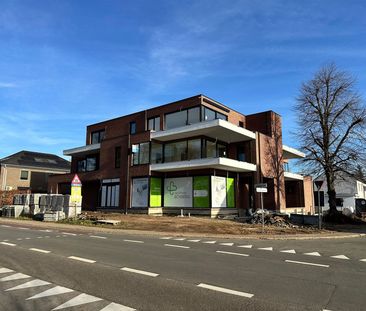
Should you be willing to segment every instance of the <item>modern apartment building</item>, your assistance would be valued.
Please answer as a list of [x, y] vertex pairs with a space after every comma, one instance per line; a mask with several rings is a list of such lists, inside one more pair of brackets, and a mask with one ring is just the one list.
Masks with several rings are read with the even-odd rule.
[[49, 180], [49, 191], [55, 193], [68, 193], [73, 176], [76, 172], [82, 181], [83, 209], [88, 210], [116, 210], [154, 214], [169, 213], [180, 213], [182, 208], [185, 213], [210, 215], [215, 216], [219, 214], [244, 214], [247, 209], [260, 207], [259, 195], [255, 191], [254, 185], [258, 183], [268, 183], [268, 192], [264, 194], [264, 208], [292, 213], [293, 209], [311, 211], [313, 204], [313, 192], [311, 178], [290, 172], [286, 169], [291, 159], [305, 157], [301, 151], [282, 145], [281, 117], [272, 111], [261, 112], [256, 114], [244, 115], [204, 95], [198, 95], [192, 97], [110, 120], [88, 126], [86, 133], [86, 145], [64, 151], [64, 155], [72, 156], [71, 174], [52, 176]]

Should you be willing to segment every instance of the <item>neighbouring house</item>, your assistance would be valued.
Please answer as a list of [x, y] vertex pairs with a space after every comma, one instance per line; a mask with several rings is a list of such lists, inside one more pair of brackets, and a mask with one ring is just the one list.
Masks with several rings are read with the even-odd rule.
[[32, 192], [43, 193], [47, 192], [48, 186], [48, 179], [50, 175], [57, 174], [64, 174], [70, 172], [70, 162], [56, 155], [29, 151], [21, 151], [4, 158], [0, 159], [0, 190], [6, 191], [9, 190], [28, 190]]
[[[366, 203], [366, 184], [362, 181], [358, 180], [353, 176], [349, 174], [342, 172], [344, 173], [338, 173], [337, 177], [335, 181], [336, 200], [337, 210], [341, 211], [346, 214], [354, 213], [356, 211], [356, 207], [358, 207], [364, 211]], [[325, 176], [321, 176], [315, 179], [324, 182], [319, 190], [320, 204], [324, 213], [329, 210], [329, 197], [327, 193], [327, 184]], [[315, 207], [318, 207], [318, 193], [316, 190], [314, 193], [314, 201]]]
[[53, 176], [49, 178], [49, 192], [67, 194], [70, 190], [70, 182], [76, 172], [82, 182], [83, 210], [109, 210], [152, 214], [173, 213], [188, 213], [215, 216], [222, 214], [244, 215], [248, 208], [260, 208], [260, 196], [255, 191], [255, 184], [266, 183], [269, 191], [264, 194], [264, 208], [284, 212], [300, 211], [308, 214], [313, 209], [312, 179], [283, 169], [291, 159], [305, 157], [302, 152], [282, 144], [281, 117], [272, 110], [249, 115], [244, 115], [204, 95], [198, 95], [192, 97], [110, 120], [87, 126], [86, 133], [86, 145], [63, 151], [65, 155], [72, 156], [71, 174]]

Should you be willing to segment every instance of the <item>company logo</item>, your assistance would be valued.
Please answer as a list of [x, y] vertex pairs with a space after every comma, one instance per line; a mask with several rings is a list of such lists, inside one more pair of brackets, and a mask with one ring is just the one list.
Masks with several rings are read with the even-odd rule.
[[174, 193], [177, 189], [177, 186], [173, 183], [175, 182], [171, 181], [168, 186], [167, 189], [170, 193], [170, 195], [174, 195]]

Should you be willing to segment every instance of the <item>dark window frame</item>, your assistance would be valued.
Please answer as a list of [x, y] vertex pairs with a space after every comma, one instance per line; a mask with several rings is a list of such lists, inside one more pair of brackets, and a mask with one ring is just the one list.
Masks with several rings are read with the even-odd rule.
[[[159, 116], [155, 116], [155, 117], [148, 118], [147, 123], [147, 129], [150, 130], [159, 131], [161, 130], [160, 121], [160, 114]], [[153, 121], [153, 125], [152, 128], [149, 128], [149, 122], [152, 121]], [[158, 118], [158, 123], [157, 121]], [[158, 125], [158, 130], [157, 128]]]
[[[21, 170], [20, 173], [20, 180], [28, 180], [29, 178], [29, 171], [27, 170]], [[21, 174], [26, 173], [26, 177], [21, 176], [23, 175]]]
[[[97, 155], [91, 155], [89, 156], [85, 156], [87, 157], [78, 160], [77, 163], [77, 172], [90, 172], [97, 171], [99, 168], [99, 156]], [[92, 170], [88, 169], [88, 159], [95, 159], [95, 169]], [[79, 164], [84, 163], [82, 166]]]
[[129, 131], [130, 135], [133, 135], [137, 133], [137, 126], [136, 121], [131, 121], [129, 124]]
[[115, 168], [120, 168], [121, 166], [121, 146], [116, 146], [115, 149]]
[[[201, 109], [202, 105], [196, 105], [198, 106], [194, 106], [171, 112], [165, 113], [164, 116], [164, 130], [166, 130], [166, 116], [169, 115], [176, 113], [185, 111], [186, 112], [186, 116], [185, 125], [191, 125], [188, 122], [188, 111], [195, 108], [199, 108], [199, 122], [196, 123], [198, 123], [202, 121], [202, 113]], [[194, 123], [192, 124], [197, 124], [195, 123]], [[175, 127], [174, 127], [172, 128], [177, 128]]]
[[[95, 144], [100, 143], [102, 142], [105, 136], [105, 129], [101, 130], [91, 132], [90, 141], [91, 144]], [[97, 137], [96, 141], [98, 142], [93, 142], [93, 137], [96, 133]]]

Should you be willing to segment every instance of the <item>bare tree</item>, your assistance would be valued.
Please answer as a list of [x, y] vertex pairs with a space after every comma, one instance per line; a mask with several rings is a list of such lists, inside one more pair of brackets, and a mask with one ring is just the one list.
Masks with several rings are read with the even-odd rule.
[[335, 180], [338, 172], [354, 172], [358, 165], [362, 165], [365, 158], [365, 146], [366, 112], [361, 97], [355, 89], [355, 79], [348, 73], [340, 70], [333, 64], [329, 64], [322, 67], [310, 81], [302, 84], [295, 108], [298, 119], [298, 129], [296, 133], [298, 139], [306, 153], [304, 164], [305, 170], [310, 174], [325, 175], [328, 189], [330, 216], [337, 215], [336, 203]]

